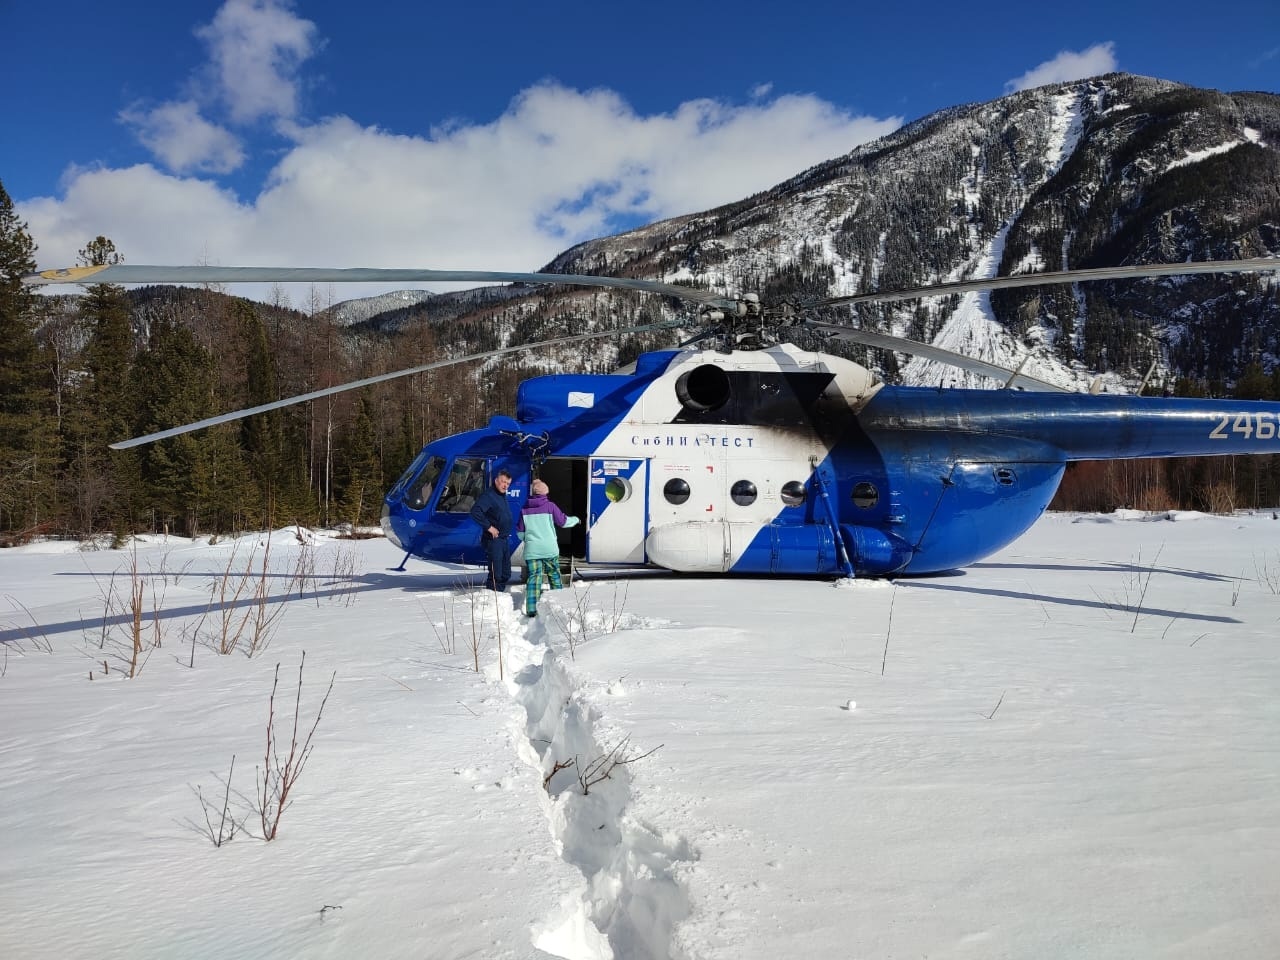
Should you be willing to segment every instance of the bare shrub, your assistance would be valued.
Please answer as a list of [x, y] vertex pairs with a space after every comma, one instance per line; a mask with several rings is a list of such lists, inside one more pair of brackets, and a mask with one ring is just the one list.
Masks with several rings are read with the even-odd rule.
[[612, 593], [610, 611], [607, 620], [609, 633], [615, 632], [619, 629], [623, 619], [629, 594], [630, 581], [622, 581], [622, 594], [619, 598], [619, 581], [614, 581], [612, 585]]
[[571, 658], [576, 660], [576, 649], [579, 644], [590, 640], [594, 636], [603, 636], [623, 628], [628, 620], [626, 609], [629, 593], [629, 581], [613, 581], [608, 609], [593, 607], [591, 601], [594, 584], [581, 590], [571, 587], [572, 610], [562, 610], [554, 605], [547, 605], [551, 618], [567, 642]]
[[379, 530], [363, 529], [352, 528], [340, 532], [336, 535], [336, 539], [349, 540], [364, 540], [381, 538], [385, 535]]
[[295, 696], [295, 707], [288, 753], [283, 759], [280, 755], [280, 745], [276, 736], [274, 702], [278, 684], [280, 663], [276, 665], [269, 705], [263, 768], [260, 777], [255, 769], [257, 811], [261, 822], [262, 839], [270, 841], [276, 838], [280, 819], [290, 803], [290, 795], [314, 749], [312, 741], [333, 687], [336, 670], [333, 674], [310, 729], [300, 746], [298, 742], [298, 735], [305, 655], [303, 651], [299, 669], [299, 678]]
[[53, 646], [43, 629], [25, 605], [11, 595], [6, 595], [6, 598], [12, 607], [21, 609], [30, 623], [30, 627], [20, 627], [7, 621], [4, 625], [7, 629], [23, 632], [23, 639], [33, 649], [39, 652], [52, 653]]
[[[197, 824], [192, 821], [187, 821], [188, 826], [209, 839], [214, 846], [219, 848], [230, 841], [244, 829], [244, 817], [238, 819], [230, 809], [231, 782], [234, 770], [235, 757], [233, 754], [228, 774], [224, 782], [224, 796], [220, 805], [203, 795], [201, 786], [192, 788], [201, 806], [203, 817], [203, 824]], [[216, 827], [214, 821], [216, 817], [217, 822]]]
[[1211, 513], [1223, 515], [1234, 512], [1236, 505], [1236, 495], [1233, 485], [1228, 482], [1220, 481], [1207, 484], [1197, 490], [1197, 495], [1207, 506]]
[[1269, 559], [1265, 553], [1260, 557], [1256, 553], [1253, 558], [1257, 581], [1274, 595], [1280, 593], [1280, 552], [1278, 552], [1273, 559]]
[[267, 647], [286, 608], [283, 603], [273, 604], [270, 595], [270, 584], [269, 559], [271, 542], [268, 538], [263, 554], [261, 572], [254, 585], [253, 599], [246, 617], [250, 630], [248, 645], [246, 654], [251, 657]]
[[189, 639], [190, 653], [188, 667], [194, 669], [194, 663], [196, 644], [202, 631], [205, 620], [208, 614], [208, 608], [194, 624], [184, 624], [182, 628], [182, 641], [186, 643]]
[[576, 764], [576, 757], [570, 759], [554, 762], [551, 770], [545, 775], [542, 783], [544, 790], [550, 792], [550, 784], [555, 775], [562, 770], [573, 768]]
[[1117, 593], [1111, 595], [1110, 599], [1103, 596], [1097, 589], [1091, 588], [1094, 594], [1106, 609], [1126, 613], [1134, 613], [1130, 633], [1135, 632], [1137, 623], [1141, 615], [1146, 595], [1160, 555], [1165, 544], [1161, 544], [1150, 564], [1145, 569], [1141, 568], [1141, 553], [1133, 565], [1138, 569], [1124, 580], [1121, 590]]
[[8, 548], [26, 545], [37, 539], [42, 538], [52, 533], [54, 529], [54, 525], [50, 520], [27, 527], [21, 530], [0, 531], [0, 548]]
[[627, 735], [614, 747], [583, 765], [575, 761], [579, 785], [584, 796], [589, 795], [591, 787], [611, 778], [614, 771], [619, 768], [650, 756], [665, 744], [661, 744], [646, 752], [631, 756], [630, 735]]
[[573, 599], [573, 610], [563, 611], [555, 606], [548, 605], [552, 618], [564, 637], [569, 648], [571, 660], [576, 660], [576, 649], [578, 644], [587, 640], [588, 625], [590, 618], [590, 598], [593, 587], [589, 586], [582, 590], [574, 589], [571, 595]]
[[479, 656], [484, 643], [484, 635], [482, 623], [479, 613], [482, 587], [474, 587], [469, 589], [470, 631], [466, 639], [468, 648], [472, 654], [474, 672], [480, 672]]
[[235, 563], [239, 545], [234, 546], [220, 577], [212, 583], [211, 601], [204, 617], [212, 615], [213, 623], [212, 647], [221, 655], [232, 654], [247, 636], [246, 655], [251, 657], [266, 649], [286, 608], [282, 603], [275, 603], [271, 595], [271, 574], [270, 567], [271, 541], [268, 537], [262, 554], [260, 571], [254, 571], [257, 546], [252, 547], [246, 568], [241, 572]]
[[1141, 587], [1136, 608], [1134, 611], [1134, 619], [1131, 626], [1131, 634], [1135, 631], [1138, 620], [1141, 614], [1146, 594], [1153, 576], [1156, 564], [1163, 549], [1163, 543], [1156, 553], [1149, 568], [1146, 572], [1145, 578], [1141, 578]]
[[897, 584], [894, 583], [890, 601], [886, 631], [886, 636], [882, 658], [882, 662], [880, 674], [883, 676], [885, 672], [887, 661], [887, 656], [891, 635], [894, 604], [896, 600], [896, 592]]
[[249, 588], [249, 575], [235, 570], [235, 562], [240, 544], [234, 544], [220, 577], [212, 583], [210, 609], [213, 613], [214, 628], [213, 647], [219, 654], [228, 655], [236, 649], [248, 619], [244, 615], [237, 618], [238, 608], [242, 597]]
[[139, 670], [138, 662], [143, 649], [142, 634], [142, 615], [144, 607], [145, 584], [138, 575], [136, 544], [131, 554], [129, 610], [129, 647], [130, 651], [128, 677], [133, 678]]
[[1134, 501], [1134, 509], [1155, 513], [1166, 512], [1176, 508], [1176, 503], [1166, 488], [1161, 483], [1139, 490]]
[[332, 598], [346, 606], [354, 604], [358, 598], [359, 577], [359, 553], [355, 550], [349, 550], [341, 547], [335, 552], [331, 585], [336, 588]]
[[152, 572], [153, 579], [158, 577], [165, 587], [168, 587], [171, 578], [174, 585], [178, 585], [181, 578], [187, 574], [194, 560], [189, 560], [180, 567], [175, 569], [170, 567], [171, 550], [166, 550], [161, 556], [159, 569]]
[[458, 631], [458, 627], [455, 616], [456, 601], [451, 598], [446, 607], [446, 618], [443, 624], [438, 625], [433, 621], [429, 621], [432, 630], [442, 653], [449, 655], [455, 654]]
[[[154, 577], [148, 578], [139, 570], [136, 543], [131, 552], [127, 573], [127, 597], [118, 590], [115, 571], [104, 584], [89, 570], [98, 588], [103, 609], [96, 640], [98, 651], [108, 651], [121, 665], [120, 673], [129, 679], [138, 676], [153, 651], [163, 644], [163, 589], [158, 587]], [[151, 629], [149, 642], [144, 627], [144, 616], [150, 610]], [[151, 579], [151, 604], [147, 603], [147, 579]], [[103, 674], [109, 674], [109, 666], [103, 660]]]
[[292, 593], [296, 587], [299, 600], [304, 598], [306, 586], [310, 582], [318, 606], [319, 602], [319, 594], [316, 588], [316, 560], [314, 546], [299, 535], [299, 540], [302, 545], [297, 555], [289, 585], [286, 589], [286, 593]]
[[501, 610], [499, 606], [506, 594], [500, 594], [496, 591], [492, 591], [495, 609], [495, 626], [499, 672], [499, 680], [504, 679], [504, 653], [502, 633], [502, 623]]
[[10, 595], [5, 597], [13, 607], [21, 609], [31, 623], [31, 627], [20, 627], [10, 622], [0, 622], [0, 627], [22, 633], [17, 639], [6, 642], [0, 642], [0, 650], [4, 651], [0, 663], [0, 679], [6, 675], [10, 652], [14, 652], [21, 656], [25, 656], [29, 649], [35, 652], [52, 653], [52, 643], [27, 607]]
[[[481, 585], [457, 579], [456, 591], [446, 605], [446, 615], [443, 623], [428, 621], [442, 653], [453, 654], [460, 646], [470, 654], [473, 671], [479, 673], [481, 669], [481, 655], [488, 647], [491, 640], [497, 644], [499, 679], [505, 679], [503, 623], [500, 606], [503, 595]], [[485, 615], [492, 598], [495, 609], [495, 619], [491, 629]], [[465, 614], [457, 609], [460, 602], [465, 605]]]
[[1002, 691], [1001, 695], [990, 713], [983, 715], [985, 719], [992, 720], [996, 712], [997, 712], [1003, 701], [1006, 691]]

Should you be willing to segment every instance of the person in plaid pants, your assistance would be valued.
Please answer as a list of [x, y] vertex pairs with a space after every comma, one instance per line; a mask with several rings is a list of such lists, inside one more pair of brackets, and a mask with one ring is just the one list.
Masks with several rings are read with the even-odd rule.
[[526, 575], [525, 612], [528, 617], [537, 617], [537, 602], [542, 592], [543, 578], [549, 579], [552, 589], [560, 589], [562, 585], [559, 567], [559, 547], [556, 535], [556, 527], [573, 527], [581, 521], [578, 517], [567, 517], [549, 498], [549, 487], [542, 479], [534, 479], [530, 487], [530, 497], [522, 511], [517, 526], [517, 534], [524, 544], [524, 564]]

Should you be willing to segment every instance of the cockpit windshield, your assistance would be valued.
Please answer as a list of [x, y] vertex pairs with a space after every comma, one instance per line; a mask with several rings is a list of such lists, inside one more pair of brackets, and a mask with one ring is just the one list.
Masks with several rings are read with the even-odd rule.
[[437, 506], [438, 512], [465, 513], [470, 511], [476, 498], [485, 490], [485, 461], [481, 459], [457, 459], [454, 464]]
[[429, 501], [434, 491], [445, 464], [445, 459], [438, 456], [433, 456], [426, 463], [421, 470], [406, 487], [403, 498], [407, 506], [415, 510], [423, 508]]

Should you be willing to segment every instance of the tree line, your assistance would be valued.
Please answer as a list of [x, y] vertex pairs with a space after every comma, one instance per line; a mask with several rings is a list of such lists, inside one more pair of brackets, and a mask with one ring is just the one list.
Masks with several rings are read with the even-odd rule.
[[[475, 368], [450, 367], [316, 400], [126, 450], [109, 449], [113, 442], [463, 352], [497, 339], [491, 328], [474, 323], [465, 335], [417, 323], [399, 336], [353, 331], [327, 319], [319, 301], [303, 312], [283, 304], [258, 304], [211, 289], [151, 287], [128, 291], [111, 284], [92, 284], [82, 296], [38, 295], [20, 281], [36, 268], [36, 245], [0, 183], [0, 530], [0, 542], [18, 542], [37, 533], [74, 537], [156, 531], [192, 536], [284, 524], [377, 523], [384, 492], [429, 439], [480, 425], [492, 412], [510, 409], [521, 374], [517, 363], [493, 363], [478, 377]], [[86, 266], [123, 261], [110, 238], [89, 239], [77, 258]]]
[[[527, 358], [445, 367], [121, 451], [110, 450], [109, 443], [377, 374], [517, 343], [669, 318], [672, 305], [632, 293], [551, 290], [537, 297], [494, 298], [469, 311], [449, 308], [433, 316], [431, 303], [413, 308], [395, 331], [338, 325], [314, 292], [305, 312], [283, 302], [257, 303], [207, 288], [90, 286], [82, 296], [37, 295], [20, 280], [35, 269], [36, 245], [0, 183], [0, 543], [14, 543], [38, 533], [75, 537], [155, 531], [193, 536], [284, 524], [375, 523], [384, 493], [430, 439], [479, 426], [493, 413], [512, 411], [519, 381], [549, 369], [605, 372], [680, 339], [681, 332], [624, 335], [548, 361]], [[1120, 506], [1216, 510], [1280, 504], [1280, 457], [1236, 457], [1081, 464], [1070, 467], [1054, 508], [1104, 511]], [[1162, 388], [1168, 393], [1280, 400], [1280, 367], [1268, 374], [1255, 362], [1235, 381], [1186, 379]], [[772, 294], [814, 292], [830, 283], [830, 267], [812, 250], [789, 268], [758, 279]], [[109, 238], [88, 239], [78, 259], [88, 266], [121, 262], [122, 256]]]
[[[1107, 512], [1120, 508], [1156, 511], [1179, 509], [1224, 513], [1239, 509], [1273, 508], [1280, 505], [1280, 455], [1197, 457], [1085, 462], [1070, 464], [1050, 509]], [[1162, 390], [1172, 396], [1280, 401], [1280, 365], [1268, 374], [1258, 362], [1253, 362], [1234, 383], [1180, 378]]]

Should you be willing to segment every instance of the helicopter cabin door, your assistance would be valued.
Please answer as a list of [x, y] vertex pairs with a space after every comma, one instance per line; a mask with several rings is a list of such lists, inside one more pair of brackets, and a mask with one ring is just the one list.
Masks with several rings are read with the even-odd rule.
[[648, 461], [644, 459], [594, 457], [590, 459], [589, 484], [589, 503], [587, 537], [587, 561], [603, 563], [645, 563], [645, 540], [648, 519], [647, 486]]

